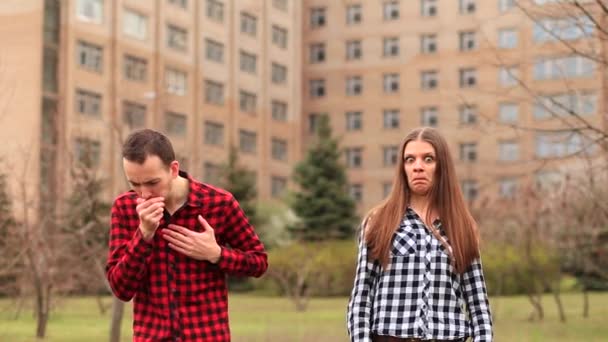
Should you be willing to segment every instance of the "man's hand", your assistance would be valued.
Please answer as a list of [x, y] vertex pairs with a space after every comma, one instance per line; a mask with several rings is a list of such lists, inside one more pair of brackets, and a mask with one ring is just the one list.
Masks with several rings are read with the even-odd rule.
[[206, 260], [214, 264], [219, 261], [221, 253], [221, 247], [217, 244], [214, 233], [214, 230], [203, 217], [199, 215], [198, 219], [205, 230], [199, 233], [178, 225], [170, 224], [167, 229], [163, 229], [163, 238], [169, 242], [169, 247], [180, 253], [197, 260]]
[[145, 241], [150, 241], [153, 237], [156, 230], [159, 226], [161, 218], [163, 217], [164, 207], [165, 205], [163, 197], [155, 197], [149, 199], [137, 198], [137, 205], [136, 210], [140, 220], [140, 224], [139, 228]]

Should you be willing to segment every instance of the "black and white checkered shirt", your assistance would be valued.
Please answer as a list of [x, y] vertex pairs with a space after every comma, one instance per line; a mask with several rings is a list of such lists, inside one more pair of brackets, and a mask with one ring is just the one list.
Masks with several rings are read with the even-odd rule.
[[[371, 341], [372, 334], [383, 335], [405, 338], [435, 339], [446, 340], [473, 337], [473, 341], [493, 341], [491, 314], [480, 260], [475, 260], [461, 276], [451, 266], [448, 255], [438, 239], [429, 232], [420, 218], [412, 209], [408, 208], [400, 225], [394, 236], [388, 269], [383, 269], [378, 261], [368, 260], [368, 250], [362, 238], [359, 244], [359, 253], [355, 280], [347, 311], [347, 326], [351, 342]], [[447, 240], [439, 222], [435, 226]]]

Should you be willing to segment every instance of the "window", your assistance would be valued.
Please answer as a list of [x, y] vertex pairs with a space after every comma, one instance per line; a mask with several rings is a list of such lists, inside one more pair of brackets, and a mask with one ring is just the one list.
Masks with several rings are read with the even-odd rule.
[[129, 9], [125, 9], [123, 15], [123, 30], [124, 34], [132, 38], [140, 40], [147, 40], [147, 33], [148, 17], [142, 14], [135, 11]]
[[545, 57], [537, 58], [534, 64], [534, 80], [554, 80], [579, 77], [590, 77], [594, 75], [595, 67], [595, 63], [591, 60], [582, 56], [576, 55], [570, 55], [572, 56], [558, 57]]
[[224, 142], [224, 125], [221, 123], [209, 121], [205, 121], [204, 126], [204, 143], [208, 145], [223, 146]]
[[518, 185], [517, 179], [513, 178], [504, 178], [499, 180], [499, 196], [502, 198], [514, 198], [516, 194]]
[[399, 74], [395, 73], [391, 73], [389, 74], [384, 74], [383, 77], [383, 87], [384, 93], [396, 93], [399, 91], [399, 87], [400, 79]]
[[346, 44], [346, 60], [356, 60], [361, 59], [362, 55], [361, 41], [359, 40], [353, 40], [351, 41], [347, 41]]
[[477, 48], [476, 37], [476, 33], [473, 31], [464, 31], [459, 33], [459, 45], [460, 51], [472, 51], [476, 49]]
[[463, 180], [461, 184], [461, 188], [464, 196], [467, 201], [472, 201], [476, 199], [478, 195], [478, 185], [477, 181], [473, 180]]
[[475, 1], [477, 0], [459, 0], [459, 10], [460, 14], [470, 14], [475, 13], [476, 8], [476, 4]]
[[43, 59], [43, 89], [46, 91], [57, 92], [58, 84], [58, 51], [57, 49], [45, 46], [43, 54], [44, 54]]
[[222, 2], [215, 0], [207, 0], [206, 5], [206, 16], [211, 19], [217, 22], [221, 22], [223, 21], [224, 13], [224, 7]]
[[325, 95], [325, 80], [323, 79], [314, 79], [316, 80], [311, 80], [309, 81], [310, 89], [310, 94], [311, 98], [315, 98], [324, 97]]
[[463, 68], [459, 70], [459, 83], [461, 88], [468, 88], [473, 87], [477, 84], [476, 77], [476, 69], [472, 68]]
[[254, 74], [256, 73], [257, 65], [257, 56], [254, 54], [249, 53], [242, 50], [240, 52], [240, 70], [247, 73]]
[[215, 184], [219, 184], [222, 178], [222, 173], [223, 173], [222, 169], [223, 168], [218, 165], [210, 162], [205, 162], [203, 166], [204, 172], [204, 179], [206, 183]]
[[422, 71], [421, 74], [421, 89], [424, 90], [429, 90], [437, 88], [438, 84], [438, 72], [433, 70], [428, 70], [430, 71]]
[[74, 160], [79, 164], [87, 168], [96, 168], [100, 165], [101, 155], [101, 144], [99, 141], [88, 138], [84, 138], [80, 137], [75, 139], [74, 148]]
[[510, 103], [504, 102], [499, 104], [499, 118], [500, 122], [505, 123], [516, 123], [518, 120], [518, 105], [514, 103]]
[[542, 191], [547, 191], [556, 190], [563, 182], [565, 177], [558, 171], [549, 171], [540, 171], [535, 173], [535, 179], [536, 187]]
[[554, 132], [550, 133], [536, 133], [536, 156], [539, 158], [556, 158], [565, 157], [583, 152], [589, 153], [593, 151], [593, 145], [578, 132]]
[[437, 127], [438, 125], [438, 111], [437, 107], [423, 107], [421, 110], [421, 126]]
[[421, 53], [424, 54], [431, 54], [436, 52], [437, 50], [437, 38], [436, 34], [425, 34], [421, 36]]
[[472, 162], [477, 160], [477, 144], [475, 143], [462, 143], [461, 142], [459, 152], [460, 150], [460, 160], [466, 162]]
[[82, 115], [89, 117], [97, 118], [101, 118], [101, 105], [102, 97], [100, 94], [85, 90], [81, 89], [76, 89], [76, 111]]
[[188, 6], [188, 0], [168, 0], [169, 3], [180, 7], [184, 9], [186, 9]]
[[272, 138], [271, 145], [272, 150], [271, 153], [272, 157], [274, 160], [285, 161], [287, 160], [287, 141], [282, 139], [274, 138]]
[[311, 8], [310, 17], [310, 24], [311, 28], [319, 28], [325, 26], [326, 22], [326, 9], [323, 7], [319, 7], [315, 8]]
[[280, 48], [285, 49], [287, 46], [287, 30], [278, 26], [274, 25], [273, 24], [272, 31], [272, 40], [273, 44], [274, 44]]
[[60, 7], [59, 0], [49, 0], [44, 2], [44, 42], [51, 43], [55, 43], [55, 44], [59, 42], [60, 24]]
[[209, 80], [205, 80], [205, 102], [210, 104], [221, 105], [224, 103], [224, 85], [218, 82]]
[[138, 103], [127, 101], [123, 101], [122, 105], [123, 115], [123, 122], [130, 130], [142, 128], [146, 127], [146, 106]]
[[383, 182], [382, 184], [383, 198], [386, 198], [391, 193], [392, 189], [392, 182]]
[[175, 50], [183, 51], [187, 51], [187, 31], [180, 27], [176, 26], [172, 24], [167, 24], [167, 46]]
[[78, 61], [79, 65], [85, 69], [92, 71], [98, 72], [102, 72], [103, 62], [103, 50], [101, 46], [82, 41], [78, 41]]
[[597, 96], [595, 92], [585, 91], [580, 92], [575, 92], [561, 93], [539, 96], [536, 99], [533, 110], [533, 115], [536, 120], [540, 120], [555, 117], [564, 117], [575, 113], [580, 116], [591, 115], [596, 113], [597, 107]]
[[284, 66], [277, 63], [272, 63], [272, 69], [271, 73], [272, 83], [277, 84], [285, 84], [287, 81], [287, 68]]
[[504, 141], [499, 141], [499, 161], [515, 161], [519, 159], [519, 146], [517, 142], [512, 140], [508, 140]]
[[248, 154], [255, 154], [257, 149], [257, 134], [254, 132], [240, 129], [239, 134], [239, 144], [241, 152]]
[[420, 0], [421, 2], [421, 16], [426, 17], [435, 17], [437, 14], [437, 1], [435, 0]]
[[502, 13], [508, 11], [514, 7], [515, 7], [515, 0], [499, 0], [499, 11]]
[[352, 25], [360, 23], [362, 19], [361, 5], [359, 4], [355, 4], [351, 5], [346, 6], [346, 22], [348, 25]]
[[124, 75], [125, 79], [129, 80], [138, 81], [145, 81], [147, 78], [147, 62], [145, 59], [130, 55], [126, 54], [124, 56]]
[[596, 25], [589, 16], [576, 16], [572, 15], [572, 16], [561, 18], [549, 18], [536, 20], [534, 23], [533, 32], [533, 40], [537, 43], [561, 41], [570, 41], [593, 36]]
[[287, 187], [287, 179], [284, 177], [271, 176], [271, 196], [275, 198], [281, 197], [284, 194]]
[[170, 135], [184, 137], [186, 136], [187, 118], [185, 114], [178, 113], [174, 112], [166, 112], [165, 119], [165, 126], [166, 132]]
[[323, 115], [319, 113], [310, 113], [308, 116], [308, 133], [311, 134], [317, 133], [316, 132], [319, 125], [320, 119]]
[[273, 3], [273, 7], [279, 10], [283, 11], [287, 11], [287, 0], [273, 0], [272, 5]]
[[583, 141], [582, 137], [579, 133], [560, 132], [556, 133], [536, 133], [536, 157], [541, 158], [554, 158], [565, 157], [580, 152], [583, 148]]
[[512, 66], [504, 67], [504, 66], [500, 68], [499, 73], [499, 82], [501, 86], [506, 87], [511, 87], [517, 85], [519, 81], [518, 78], [519, 78], [518, 67], [516, 66]]
[[363, 192], [363, 186], [360, 184], [350, 184], [349, 187], [349, 194], [354, 201], [357, 202], [362, 202]]
[[397, 1], [388, 1], [383, 4], [383, 17], [385, 21], [395, 20], [399, 19], [400, 14], [399, 7], [399, 2]]
[[224, 45], [221, 43], [210, 39], [206, 39], [205, 42], [206, 57], [208, 60], [220, 63], [223, 63], [224, 55]]
[[287, 103], [281, 101], [273, 100], [272, 103], [272, 119], [276, 121], [285, 122], [287, 121]]
[[257, 102], [257, 96], [253, 93], [242, 90], [240, 90], [239, 95], [239, 109], [243, 112], [254, 113], [256, 112]]
[[395, 57], [399, 55], [399, 38], [397, 37], [385, 37], [383, 40], [383, 56], [386, 57]]
[[518, 43], [518, 39], [517, 30], [513, 28], [508, 28], [506, 29], [500, 29], [498, 32], [498, 47], [502, 49], [512, 49], [517, 47]]
[[349, 131], [358, 131], [362, 129], [362, 112], [358, 111], [349, 111], [345, 113], [346, 121], [346, 130]]
[[251, 36], [255, 37], [257, 32], [257, 18], [254, 16], [250, 14], [243, 12], [241, 14], [240, 21], [240, 25], [241, 33], [244, 33], [250, 36]]
[[359, 76], [350, 76], [346, 78], [346, 95], [348, 96], [352, 96], [361, 95], [363, 86], [362, 82], [362, 78]]
[[460, 124], [463, 125], [475, 125], [477, 122], [478, 113], [477, 106], [471, 105], [461, 105], [459, 108], [459, 112]]
[[315, 43], [310, 45], [310, 63], [317, 63], [324, 62], [325, 60], [325, 43]]
[[398, 146], [385, 146], [381, 149], [383, 149], [383, 165], [384, 167], [388, 167], [396, 165], [398, 160], [399, 148]]
[[400, 110], [398, 109], [387, 109], [383, 110], [383, 127], [386, 129], [398, 129], [400, 125]]
[[358, 147], [353, 147], [345, 149], [346, 165], [349, 168], [360, 168], [362, 165], [362, 148]]
[[103, 15], [104, 9], [103, 0], [78, 0], [76, 8], [78, 18], [83, 21], [101, 24], [103, 20]]
[[186, 94], [187, 88], [187, 74], [184, 72], [176, 69], [170, 68], [166, 68], [166, 88], [167, 92], [174, 95], [183, 96]]

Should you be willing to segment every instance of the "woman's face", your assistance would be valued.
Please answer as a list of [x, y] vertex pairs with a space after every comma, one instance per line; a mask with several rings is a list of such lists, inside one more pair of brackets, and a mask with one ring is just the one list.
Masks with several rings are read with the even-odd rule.
[[419, 196], [423, 196], [427, 195], [433, 184], [434, 180], [436, 165], [436, 152], [434, 148], [430, 143], [420, 140], [412, 140], [405, 146], [403, 158], [404, 164], [404, 169], [406, 174], [408, 186], [412, 193]]

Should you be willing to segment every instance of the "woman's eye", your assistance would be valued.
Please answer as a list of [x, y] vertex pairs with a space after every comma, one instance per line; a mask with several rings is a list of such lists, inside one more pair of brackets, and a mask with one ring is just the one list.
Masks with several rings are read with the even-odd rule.
[[429, 156], [425, 157], [425, 162], [429, 163], [435, 160], [434, 159], [433, 157], [432, 157]]

